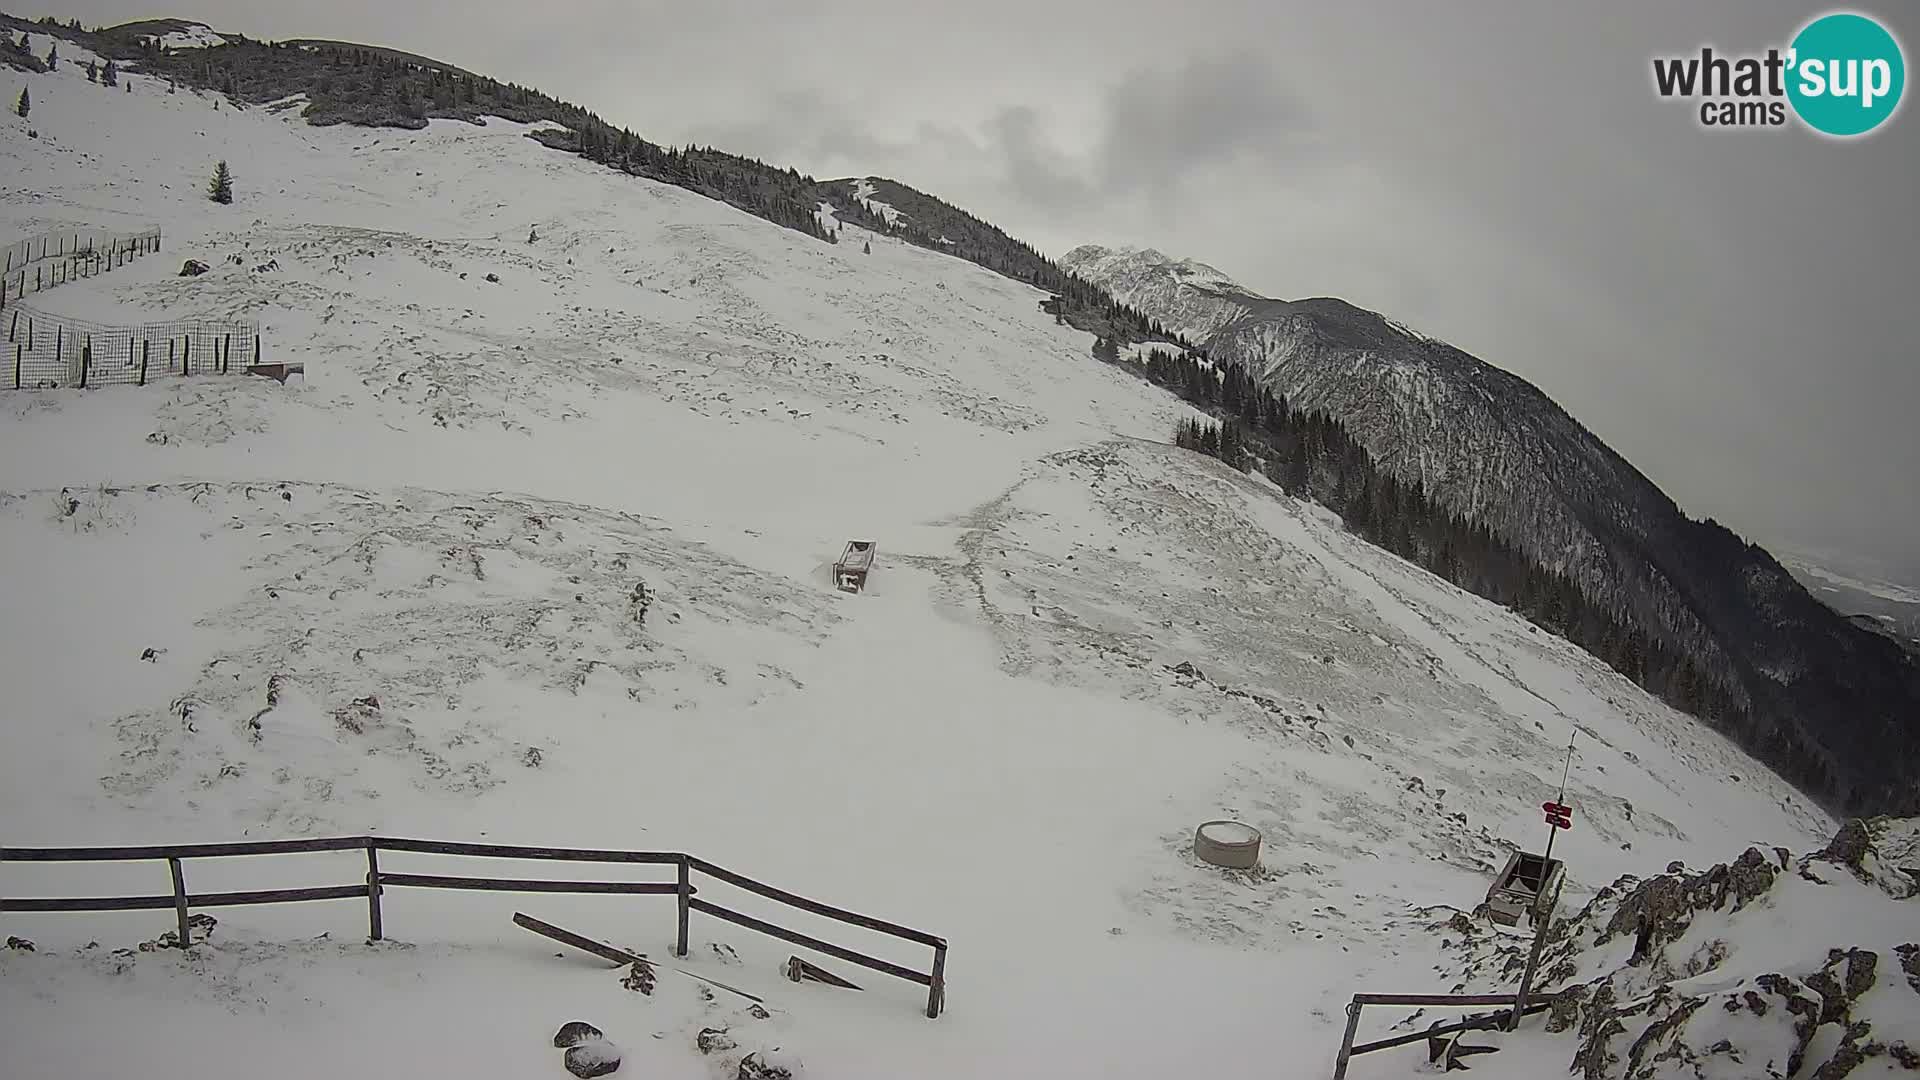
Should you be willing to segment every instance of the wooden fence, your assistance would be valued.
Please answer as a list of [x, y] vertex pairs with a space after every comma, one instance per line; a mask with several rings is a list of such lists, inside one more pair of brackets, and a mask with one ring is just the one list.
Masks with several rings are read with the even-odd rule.
[[[1334, 1080], [1345, 1080], [1351, 1057], [1421, 1041], [1438, 1039], [1472, 1030], [1509, 1030], [1522, 1015], [1529, 1015], [1551, 1008], [1553, 995], [1529, 1003], [1517, 994], [1478, 995], [1359, 993], [1354, 995], [1346, 1008], [1347, 1022], [1332, 1076]], [[1495, 1007], [1510, 1011], [1505, 1015], [1491, 1015], [1358, 1044], [1354, 1042], [1363, 1008], [1368, 1005], [1385, 1006], [1457, 1007]]]
[[[0, 898], [0, 912], [175, 910], [179, 946], [191, 946], [190, 910], [194, 908], [348, 899], [366, 899], [370, 940], [383, 938], [381, 894], [388, 886], [466, 890], [675, 896], [678, 910], [675, 956], [687, 956], [690, 914], [695, 911], [929, 988], [925, 1015], [936, 1019], [944, 1009], [946, 941], [933, 935], [801, 897], [684, 853], [531, 847], [419, 840], [380, 836], [135, 847], [0, 848], [0, 862], [110, 862], [164, 860], [171, 870], [171, 892], [144, 896]], [[367, 864], [365, 881], [353, 885], [189, 894], [182, 864], [189, 859], [364, 850]], [[700, 874], [806, 912], [933, 948], [932, 970], [923, 972], [864, 954], [698, 898], [693, 875]], [[383, 872], [378, 864], [380, 851], [490, 858], [674, 866], [677, 879], [671, 882], [625, 882], [486, 878]]]
[[94, 230], [49, 234], [13, 243], [0, 256], [0, 312], [26, 295], [116, 269], [140, 255], [161, 250], [161, 229], [153, 228], [136, 233], [118, 234]]

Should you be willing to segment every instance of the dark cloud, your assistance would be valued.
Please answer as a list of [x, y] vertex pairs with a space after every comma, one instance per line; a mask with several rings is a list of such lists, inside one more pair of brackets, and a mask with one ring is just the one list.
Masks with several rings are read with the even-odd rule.
[[[331, 36], [393, 44], [550, 91], [663, 142], [709, 142], [825, 176], [883, 174], [940, 195], [1057, 254], [1080, 242], [1145, 243], [1202, 259], [1275, 296], [1338, 295], [1390, 313], [1535, 381], [1687, 506], [1764, 541], [1870, 554], [1920, 576], [1920, 381], [1911, 308], [1920, 223], [1911, 191], [1920, 167], [1920, 114], [1909, 103], [1887, 131], [1860, 143], [1831, 143], [1800, 132], [1704, 134], [1684, 104], [1656, 99], [1648, 76], [1653, 55], [1781, 45], [1814, 11], [1784, 0], [1715, 5], [1646, 0], [1571, 6], [1512, 0], [1443, 5], [1372, 1], [1291, 5], [1269, 0], [1195, 0], [1178, 8], [1120, 0], [978, 0], [962, 8], [926, 0], [707, 0], [581, 0], [543, 4], [472, 0], [452, 19], [443, 5], [371, 1], [169, 0], [168, 11], [261, 36]], [[149, 0], [62, 0], [58, 14], [100, 23], [153, 15]], [[1910, 67], [1920, 55], [1920, 18], [1908, 4], [1870, 8], [1903, 38]]]
[[1106, 92], [1104, 142], [1095, 155], [1106, 192], [1123, 195], [1143, 190], [1168, 210], [1180, 191], [1183, 176], [1195, 169], [1237, 164], [1256, 169], [1280, 168], [1317, 148], [1307, 106], [1281, 81], [1271, 57], [1243, 51], [1223, 56], [1199, 56], [1171, 69], [1142, 68], [1129, 72]]

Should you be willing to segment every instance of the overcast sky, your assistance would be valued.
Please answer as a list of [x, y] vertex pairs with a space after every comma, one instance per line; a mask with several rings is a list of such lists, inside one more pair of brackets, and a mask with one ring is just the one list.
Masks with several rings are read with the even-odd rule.
[[[1796, 129], [1716, 134], [1700, 130], [1692, 107], [1653, 96], [1650, 57], [1782, 45], [1821, 7], [1775, 3], [1447, 4], [1198, 0], [1169, 4], [973, 0], [969, 2], [470, 0], [457, 5], [386, 0], [71, 0], [53, 12], [92, 24], [174, 14], [260, 37], [326, 36], [390, 45], [548, 91], [662, 143], [698, 142], [795, 166], [816, 176], [885, 175], [946, 198], [1056, 256], [1081, 243], [1140, 244], [1211, 263], [1254, 290], [1284, 298], [1334, 294], [1392, 315], [1534, 381], [1698, 516], [1712, 516], [1772, 547], [1830, 548], [1920, 578], [1920, 272], [1920, 115], [1911, 103], [1875, 136], [1840, 144]], [[1896, 30], [1912, 66], [1920, 40], [1920, 12], [1907, 2], [1858, 6]]]

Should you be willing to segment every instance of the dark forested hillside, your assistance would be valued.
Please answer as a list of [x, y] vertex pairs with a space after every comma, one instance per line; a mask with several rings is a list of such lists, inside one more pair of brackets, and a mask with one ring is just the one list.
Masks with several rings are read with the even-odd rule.
[[1144, 314], [1115, 300], [1106, 290], [1069, 271], [998, 228], [935, 197], [885, 178], [868, 178], [872, 198], [901, 212], [902, 218], [892, 225], [855, 196], [856, 180], [827, 181], [817, 187], [816, 198], [833, 206], [840, 218], [932, 250], [956, 256], [1054, 294], [1048, 309], [1067, 323], [1098, 336], [1131, 343], [1152, 340], [1174, 342], [1182, 340]]
[[[1556, 567], [1498, 528], [1435, 499], [1418, 478], [1403, 480], [1365, 448], [1342, 419], [1329, 412], [1299, 408], [1252, 376], [1240, 361], [1154, 351], [1138, 373], [1220, 418], [1221, 423], [1183, 425], [1176, 442], [1242, 469], [1259, 468], [1284, 488], [1334, 509], [1357, 534], [1479, 595], [1495, 600], [1574, 642], [1656, 695], [1722, 731], [1786, 778], [1827, 803], [1851, 812], [1911, 813], [1920, 803], [1915, 746], [1920, 740], [1920, 662], [1894, 639], [1855, 627], [1808, 594], [1767, 552], [1713, 521], [1695, 521], [1678, 512], [1649, 529], [1658, 553], [1630, 552], [1671, 582], [1676, 601], [1718, 648], [1706, 652], [1668, 634], [1617, 599], [1618, 591], [1591, 587], [1591, 577]], [[1094, 353], [1117, 363], [1118, 350], [1104, 344]]]

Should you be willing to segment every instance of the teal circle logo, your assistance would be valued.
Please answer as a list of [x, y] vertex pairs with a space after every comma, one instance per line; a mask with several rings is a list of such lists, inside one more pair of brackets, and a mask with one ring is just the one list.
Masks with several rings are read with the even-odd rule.
[[1894, 114], [1904, 90], [1904, 58], [1898, 43], [1889, 31], [1871, 18], [1851, 13], [1836, 13], [1820, 17], [1803, 27], [1791, 43], [1788, 97], [1798, 117], [1815, 130], [1831, 136], [1848, 137], [1870, 132]]

